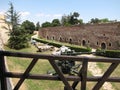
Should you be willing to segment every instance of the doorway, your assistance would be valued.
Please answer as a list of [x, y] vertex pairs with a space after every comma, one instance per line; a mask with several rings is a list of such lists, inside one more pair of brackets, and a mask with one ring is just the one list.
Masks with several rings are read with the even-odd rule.
[[106, 44], [105, 43], [101, 43], [101, 49], [106, 49]]

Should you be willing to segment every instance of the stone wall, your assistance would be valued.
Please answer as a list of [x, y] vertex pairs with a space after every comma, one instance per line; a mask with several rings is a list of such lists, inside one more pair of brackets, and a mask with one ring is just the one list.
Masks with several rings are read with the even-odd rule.
[[8, 30], [4, 28], [8, 28], [8, 25], [4, 22], [5, 16], [1, 14], [0, 15], [0, 37], [2, 41], [3, 44], [7, 44], [7, 42], [9, 38], [8, 33], [9, 35], [9, 30]]
[[93, 48], [99, 48], [108, 49], [112, 49], [116, 50], [120, 49], [120, 23], [118, 22], [114, 23], [98, 24], [91, 24], [81, 25], [66, 27], [61, 26], [59, 27], [53, 27], [43, 28], [39, 30], [39, 35], [41, 38], [45, 38], [50, 40], [54, 40], [58, 41], [65, 42], [69, 43], [74, 44], [85, 46], [89, 46]]

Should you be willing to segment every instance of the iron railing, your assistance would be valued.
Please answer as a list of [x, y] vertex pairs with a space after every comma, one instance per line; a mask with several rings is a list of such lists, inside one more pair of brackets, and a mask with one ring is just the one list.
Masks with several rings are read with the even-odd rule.
[[[65, 86], [64, 90], [75, 90], [75, 89], [78, 84], [78, 83], [82, 83], [81, 84], [80, 90], [86, 90], [86, 83], [89, 82], [97, 82], [95, 86], [94, 86], [92, 90], [99, 90], [105, 82], [120, 82], [120, 77], [109, 77], [111, 74], [119, 64], [120, 62], [120, 58], [96, 58], [88, 57], [66, 56], [62, 55], [64, 56], [45, 55], [41, 54], [23, 53], [19, 52], [5, 51], [0, 51], [0, 74], [1, 86], [1, 90], [7, 90], [7, 87], [6, 78], [20, 78], [20, 79], [16, 85], [13, 90], [18, 90], [24, 81], [26, 79], [49, 80], [55, 80], [62, 81]], [[31, 58], [33, 59], [30, 64], [27, 68], [24, 73], [18, 73], [14, 72], [6, 71], [5, 66], [5, 61], [4, 57], [6, 56], [9, 56], [21, 58]], [[77, 76], [64, 76], [64, 75], [59, 68], [55, 62], [55, 60], [71, 60], [78, 61], [82, 63], [82, 66]], [[58, 75], [47, 75], [29, 74], [29, 73], [35, 65], [39, 59], [40, 60], [43, 59], [41, 60], [47, 59], [50, 63], [51, 65], [54, 69]], [[88, 69], [88, 62], [96, 62], [111, 63], [111, 64], [104, 74], [102, 75], [104, 76], [91, 76], [91, 77], [87, 75]], [[73, 84], [71, 85], [70, 86], [69, 81], [73, 81]]]

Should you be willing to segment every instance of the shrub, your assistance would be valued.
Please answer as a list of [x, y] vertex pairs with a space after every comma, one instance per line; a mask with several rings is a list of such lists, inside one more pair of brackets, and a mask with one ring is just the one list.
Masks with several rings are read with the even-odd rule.
[[97, 49], [96, 51], [96, 55], [98, 55], [108, 57], [116, 58], [120, 58], [120, 50], [105, 50]]
[[120, 50], [106, 50], [105, 55], [105, 56], [110, 57], [116, 58], [120, 58]]
[[69, 47], [71, 49], [76, 51], [77, 52], [90, 52], [91, 50], [91, 48], [80, 47], [80, 46], [68, 44], [69, 43], [62, 43], [54, 41], [55, 42], [48, 40], [40, 39], [32, 38], [35, 40], [39, 42], [43, 43], [54, 46], [59, 48], [60, 47], [64, 45], [65, 46]]

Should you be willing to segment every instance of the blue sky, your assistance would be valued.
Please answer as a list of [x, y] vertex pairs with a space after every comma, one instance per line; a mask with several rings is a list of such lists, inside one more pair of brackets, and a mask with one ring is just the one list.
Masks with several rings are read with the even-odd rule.
[[21, 22], [25, 20], [29, 20], [35, 23], [39, 21], [41, 23], [45, 22], [46, 21], [50, 21], [50, 22], [55, 18], [56, 18], [60, 19], [62, 15], [66, 14], [67, 15], [73, 12], [77, 12], [81, 15], [80, 16], [79, 18], [83, 19], [84, 22], [86, 22], [90, 21], [91, 18], [99, 18], [99, 19], [103, 18], [107, 18], [111, 20], [116, 20], [120, 21], [120, 0], [0, 0], [0, 14], [7, 11], [9, 8], [9, 2], [12, 2], [16, 11], [20, 12], [21, 16]]

